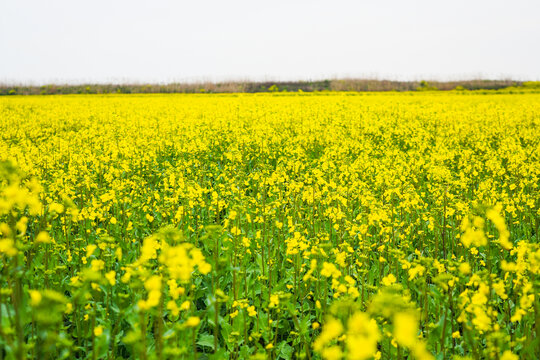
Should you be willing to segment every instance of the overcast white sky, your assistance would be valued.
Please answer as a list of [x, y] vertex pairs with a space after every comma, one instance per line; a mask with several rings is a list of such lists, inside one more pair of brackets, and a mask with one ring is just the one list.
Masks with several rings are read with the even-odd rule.
[[34, 83], [67, 82], [159, 82], [213, 80], [284, 80], [347, 77], [373, 77], [397, 79], [418, 79], [506, 78], [540, 80], [540, 0], [379, 0], [375, 1], [315, 0], [215, 0], [198, 1], [132, 0], [0, 0], [0, 82]]

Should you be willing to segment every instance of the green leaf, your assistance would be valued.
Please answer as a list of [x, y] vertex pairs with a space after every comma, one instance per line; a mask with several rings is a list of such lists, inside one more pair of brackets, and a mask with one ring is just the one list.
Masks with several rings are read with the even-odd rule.
[[198, 339], [197, 344], [198, 345], [211, 348], [213, 351], [214, 349], [214, 337], [213, 335], [205, 334], [201, 334]]
[[291, 359], [294, 351], [293, 347], [290, 346], [287, 342], [283, 341], [278, 346], [278, 350], [279, 350], [278, 354], [279, 358], [286, 359], [288, 360]]

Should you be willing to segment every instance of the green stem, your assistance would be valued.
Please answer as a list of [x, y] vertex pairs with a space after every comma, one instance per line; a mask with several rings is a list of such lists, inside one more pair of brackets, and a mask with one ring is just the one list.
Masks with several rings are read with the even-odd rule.
[[141, 310], [140, 317], [140, 327], [141, 333], [140, 331], [141, 341], [141, 346], [140, 359], [142, 360], [146, 360], [147, 358], [146, 337], [146, 319], [145, 312]]

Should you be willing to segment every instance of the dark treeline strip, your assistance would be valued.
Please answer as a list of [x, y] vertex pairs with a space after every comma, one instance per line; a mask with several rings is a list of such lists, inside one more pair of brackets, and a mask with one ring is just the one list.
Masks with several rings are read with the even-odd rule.
[[522, 89], [540, 89], [540, 82], [536, 81], [491, 80], [437, 81], [403, 81], [356, 79], [337, 79], [339, 80], [264, 82], [243, 82], [239, 81], [225, 82], [176, 83], [164, 84], [83, 84], [79, 85], [61, 84], [53, 84], [40, 86], [0, 84], [0, 95], [44, 95], [67, 94], [101, 94], [120, 93], [124, 94], [135, 93], [247, 93], [270, 92], [286, 92], [343, 91], [425, 91], [440, 90], [444, 91], [453, 90], [496, 90], [517, 88]]

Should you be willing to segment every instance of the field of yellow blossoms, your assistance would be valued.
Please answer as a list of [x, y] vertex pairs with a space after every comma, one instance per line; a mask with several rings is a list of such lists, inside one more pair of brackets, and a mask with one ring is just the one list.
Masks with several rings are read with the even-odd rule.
[[0, 97], [0, 359], [359, 359], [478, 359], [511, 360], [540, 358], [540, 94], [423, 93], [327, 93], [196, 95], [99, 95]]

